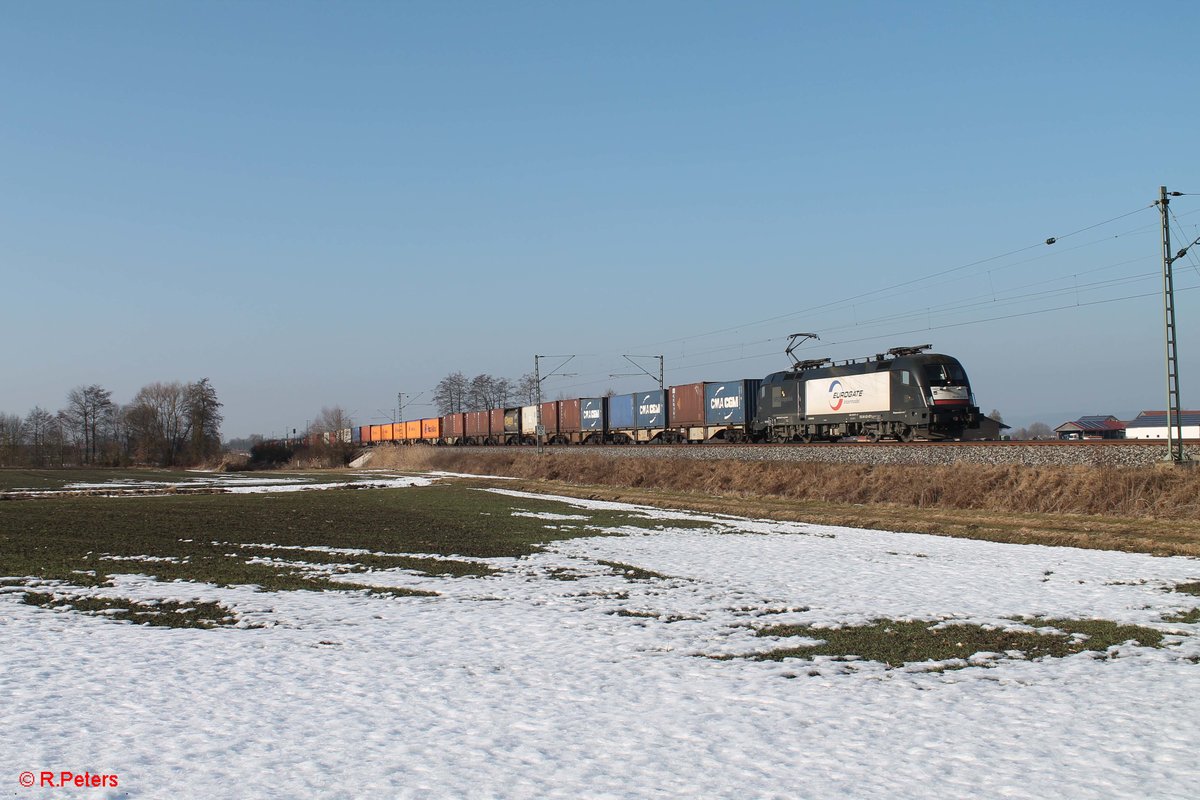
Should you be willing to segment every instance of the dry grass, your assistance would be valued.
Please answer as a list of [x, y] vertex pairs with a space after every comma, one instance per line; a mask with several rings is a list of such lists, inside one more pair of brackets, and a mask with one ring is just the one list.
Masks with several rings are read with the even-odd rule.
[[663, 505], [685, 506], [707, 511], [873, 528], [895, 529], [1011, 542], [1061, 545], [1173, 555], [1200, 555], [1200, 471], [1145, 468], [1075, 467], [1067, 468], [969, 465], [941, 466], [849, 465], [797, 462], [704, 461], [687, 459], [611, 458], [583, 451], [553, 451], [540, 458], [524, 448], [480, 450], [418, 447], [380, 449], [370, 465], [417, 470], [435, 469], [524, 479], [531, 489]]

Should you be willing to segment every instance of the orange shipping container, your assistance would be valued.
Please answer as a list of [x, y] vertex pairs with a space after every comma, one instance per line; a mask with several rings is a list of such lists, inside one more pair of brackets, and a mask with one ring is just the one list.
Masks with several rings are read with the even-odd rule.
[[404, 431], [403, 438], [407, 440], [415, 440], [421, 437], [421, 420], [414, 420], [403, 423], [404, 427]]
[[421, 438], [428, 440], [436, 440], [441, 438], [441, 429], [442, 423], [441, 418], [421, 419]]

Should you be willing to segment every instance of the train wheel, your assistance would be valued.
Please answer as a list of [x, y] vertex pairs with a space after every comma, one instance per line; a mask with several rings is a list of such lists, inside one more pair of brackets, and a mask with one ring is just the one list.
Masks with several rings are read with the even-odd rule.
[[911, 442], [915, 437], [915, 433], [911, 426], [904, 425], [896, 430], [896, 439], [901, 442]]

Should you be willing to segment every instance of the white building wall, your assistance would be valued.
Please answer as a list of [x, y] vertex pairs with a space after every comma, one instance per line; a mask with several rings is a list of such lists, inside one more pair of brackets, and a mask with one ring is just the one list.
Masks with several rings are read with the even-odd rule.
[[[1126, 431], [1126, 439], [1159, 439], [1164, 440], [1168, 439], [1166, 426], [1158, 427], [1129, 427]], [[1181, 428], [1183, 439], [1200, 439], [1200, 425], [1186, 425]]]

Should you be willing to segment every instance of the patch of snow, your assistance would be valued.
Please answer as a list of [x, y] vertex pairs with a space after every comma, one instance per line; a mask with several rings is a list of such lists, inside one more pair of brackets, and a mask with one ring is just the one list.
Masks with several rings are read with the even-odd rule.
[[[1200, 775], [1193, 744], [1200, 735], [1200, 626], [1161, 623], [1189, 601], [1165, 589], [1200, 577], [1196, 559], [1019, 545], [677, 512], [566, 498], [575, 509], [608, 508], [664, 520], [668, 529], [559, 541], [526, 558], [486, 560], [502, 572], [488, 577], [442, 579], [400, 570], [376, 570], [343, 578], [360, 583], [437, 591], [439, 597], [375, 597], [361, 591], [269, 593], [124, 575], [94, 594], [143, 600], [218, 601], [234, 609], [251, 631], [144, 628], [21, 604], [16, 591], [0, 592], [0, 731], [0, 777], [47, 769], [116, 773], [130, 796], [194, 798], [221, 796], [622, 798], [673, 797], [1191, 797]], [[897, 669], [862, 660], [714, 660], [777, 648], [786, 640], [755, 636], [753, 627], [786, 622], [840, 627], [882, 617], [1023, 627], [1014, 617], [1104, 617], [1168, 631], [1171, 644], [1161, 649], [1127, 646], [1050, 661], [981, 652]], [[626, 563], [670, 577], [651, 581], [626, 579], [599, 561]], [[670, 520], [711, 522], [711, 529], [669, 528]]]

